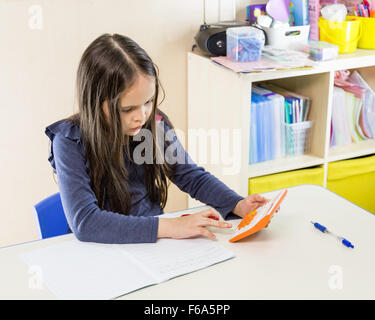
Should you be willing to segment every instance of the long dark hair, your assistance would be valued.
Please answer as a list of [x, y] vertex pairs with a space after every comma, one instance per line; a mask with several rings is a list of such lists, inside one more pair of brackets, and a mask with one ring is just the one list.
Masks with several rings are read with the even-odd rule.
[[[158, 108], [158, 97], [161, 86], [158, 75], [158, 69], [146, 52], [134, 41], [128, 37], [116, 34], [104, 34], [92, 42], [83, 54], [78, 67], [76, 87], [79, 113], [69, 118], [77, 124], [84, 139], [85, 149], [90, 171], [91, 186], [98, 200], [98, 206], [103, 210], [107, 205], [110, 210], [122, 214], [128, 214], [131, 206], [131, 196], [129, 190], [128, 172], [125, 166], [124, 157], [128, 156], [131, 162], [131, 148], [132, 138], [123, 134], [120, 113], [120, 99], [122, 94], [131, 87], [140, 73], [154, 77], [155, 81], [155, 94], [151, 114], [143, 128], [152, 132], [154, 146], [156, 146], [156, 115], [162, 113]], [[161, 164], [155, 161], [158, 148], [153, 147], [153, 164], [143, 163], [146, 186], [150, 200], [159, 204], [161, 208], [165, 207], [167, 199], [168, 189], [167, 177], [171, 176], [173, 170], [165, 161]], [[108, 102], [109, 119], [105, 116], [102, 106], [104, 101]]]

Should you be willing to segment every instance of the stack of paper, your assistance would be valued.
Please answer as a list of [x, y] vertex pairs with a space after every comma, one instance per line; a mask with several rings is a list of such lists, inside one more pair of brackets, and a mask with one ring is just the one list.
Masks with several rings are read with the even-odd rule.
[[[364, 80], [356, 70], [349, 78], [347, 83], [350, 84], [345, 86], [341, 83], [337, 82], [335, 84], [333, 96], [331, 127], [331, 137], [330, 146], [333, 147], [349, 144], [353, 142], [358, 142], [369, 139], [375, 138], [375, 93]], [[341, 88], [337, 87], [339, 84]]]
[[331, 131], [331, 147], [336, 146], [348, 144], [352, 142], [350, 125], [347, 107], [346, 106], [346, 92], [341, 88], [335, 86], [333, 93], [332, 118]]
[[363, 102], [363, 106], [359, 116], [359, 125], [358, 125], [361, 129], [365, 137], [371, 139], [375, 138], [375, 93], [357, 71], [355, 71], [350, 75], [350, 80], [365, 90], [364, 94], [362, 98]]
[[274, 48], [266, 45], [262, 51], [262, 55], [261, 59], [256, 61], [242, 62], [238, 62], [230, 60], [227, 56], [211, 57], [212, 61], [236, 72], [241, 72], [245, 73], [250, 72], [259, 72], [276, 70], [280, 70], [300, 68], [312, 68], [315, 64], [312, 60], [308, 59], [307, 54], [293, 50]]

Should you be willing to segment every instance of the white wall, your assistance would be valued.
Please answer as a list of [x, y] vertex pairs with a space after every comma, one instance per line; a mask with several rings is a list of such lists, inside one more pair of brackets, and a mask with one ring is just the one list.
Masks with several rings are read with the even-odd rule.
[[[97, 37], [106, 32], [128, 35], [144, 47], [159, 67], [161, 72], [161, 79], [166, 92], [166, 98], [161, 108], [170, 116], [177, 128], [186, 131], [186, 107], [187, 103], [186, 54], [191, 48], [194, 36], [203, 18], [203, 0], [178, 1], [172, 0], [0, 0], [0, 114], [0, 200], [0, 246], [33, 240], [37, 238], [32, 212], [33, 205], [58, 190], [48, 160], [48, 139], [44, 133], [44, 128], [51, 123], [69, 115], [75, 111], [74, 102], [74, 88], [75, 74], [79, 59], [85, 48]], [[180, 210], [187, 207], [187, 196], [172, 186], [166, 211]], [[246, 17], [245, 7], [250, 1], [237, 0], [237, 18]]]

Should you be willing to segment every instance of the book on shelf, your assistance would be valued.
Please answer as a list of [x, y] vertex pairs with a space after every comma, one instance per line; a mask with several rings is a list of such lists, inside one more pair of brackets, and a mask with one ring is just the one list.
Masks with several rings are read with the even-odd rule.
[[307, 97], [297, 94], [271, 84], [261, 84], [252, 86], [250, 125], [250, 147], [249, 162], [250, 164], [277, 159], [286, 156], [293, 156], [302, 154], [307, 151], [306, 146], [311, 134], [311, 121], [306, 121], [311, 104], [311, 99]]

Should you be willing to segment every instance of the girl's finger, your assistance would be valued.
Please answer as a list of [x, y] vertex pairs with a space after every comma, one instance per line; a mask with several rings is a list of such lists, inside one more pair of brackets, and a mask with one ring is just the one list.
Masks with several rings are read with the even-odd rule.
[[270, 200], [268, 199], [267, 199], [264, 197], [258, 194], [254, 194], [253, 196], [253, 200], [257, 202], [264, 202]]
[[216, 236], [208, 230], [206, 228], [202, 227], [201, 229], [200, 227], [200, 234], [205, 237], [212, 239], [216, 239]]
[[258, 201], [258, 203], [262, 204], [262, 205], [267, 203], [271, 200], [269, 199], [263, 198], [263, 199]]
[[213, 209], [209, 209], [207, 210], [202, 212], [202, 215], [205, 217], [210, 218], [211, 216], [211, 219], [219, 220], [220, 219], [220, 215], [215, 211]]
[[213, 226], [219, 228], [231, 228], [232, 226], [231, 224], [226, 222], [218, 221], [208, 218], [207, 220], [206, 218], [204, 225], [207, 226]]
[[211, 209], [206, 209], [206, 210], [195, 213], [195, 214], [200, 215], [206, 216], [210, 214], [213, 214], [214, 211], [210, 208]]

